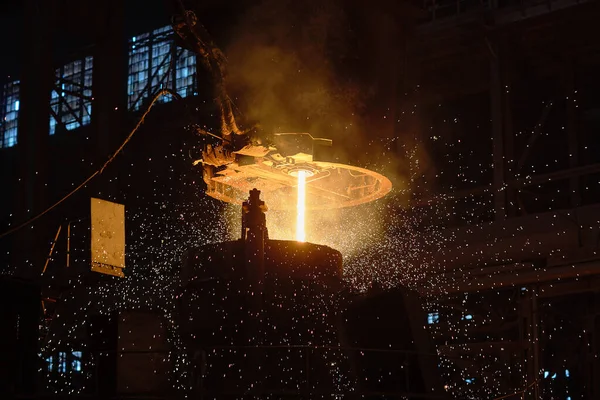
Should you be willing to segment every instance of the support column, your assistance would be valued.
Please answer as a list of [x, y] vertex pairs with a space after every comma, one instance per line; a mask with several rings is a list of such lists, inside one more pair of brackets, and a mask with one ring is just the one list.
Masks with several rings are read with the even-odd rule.
[[405, 42], [405, 35], [398, 27], [403, 25], [397, 22], [394, 18], [393, 11], [388, 8], [385, 2], [377, 2], [380, 8], [374, 10], [371, 17], [377, 21], [378, 27], [374, 43], [374, 51], [380, 61], [374, 68], [374, 72], [377, 77], [375, 82], [379, 98], [383, 100], [381, 104], [381, 110], [383, 113], [383, 120], [378, 116], [378, 120], [381, 125], [380, 131], [383, 137], [388, 138], [396, 137], [397, 100], [399, 60], [401, 52], [398, 50], [399, 42]]
[[[94, 155], [95, 165], [99, 166], [107, 160], [108, 156], [120, 143], [126, 133], [124, 129], [124, 117], [127, 112], [127, 57], [128, 45], [124, 30], [124, 2], [117, 0], [106, 0], [98, 5], [96, 12], [102, 15], [97, 18], [94, 34], [96, 44], [94, 48], [93, 71], [92, 83], [93, 87], [93, 98], [91, 124], [95, 144]], [[103, 195], [115, 196], [119, 193], [118, 186], [121, 180], [116, 180], [111, 183], [107, 180], [102, 182], [103, 190]]]
[[492, 121], [493, 155], [493, 196], [495, 221], [504, 220], [506, 217], [507, 199], [505, 187], [506, 178], [505, 173], [505, 142], [503, 124], [503, 89], [501, 73], [500, 52], [500, 46], [497, 45], [496, 41], [488, 37], [487, 40], [489, 46], [490, 66], [490, 102]]
[[[513, 71], [512, 68], [513, 64], [509, 51], [506, 51], [507, 46], [506, 39], [500, 43], [498, 55], [500, 58], [499, 62], [500, 66], [502, 105], [502, 119], [503, 143], [504, 175], [505, 182], [512, 181], [515, 176], [515, 169], [516, 165], [514, 139], [511, 95]], [[506, 187], [506, 207], [505, 214], [509, 217], [514, 217], [518, 215], [519, 205], [518, 207], [517, 190], [513, 187]]]
[[[527, 370], [527, 376], [526, 381], [522, 382], [523, 386], [532, 384], [539, 378], [540, 368], [539, 325], [539, 316], [538, 307], [537, 288], [531, 286], [528, 290], [528, 294], [523, 303], [522, 310], [524, 325], [524, 332], [526, 335], [524, 338], [524, 346], [527, 350], [526, 356]], [[534, 384], [530, 390], [525, 394], [526, 399], [540, 399], [539, 384]]]
[[[531, 383], [539, 378], [541, 365], [540, 364], [540, 348], [539, 341], [540, 343], [539, 332], [539, 311], [537, 293], [537, 288], [533, 288], [531, 291], [531, 330], [532, 334], [531, 336], [533, 351], [532, 355], [533, 371]], [[540, 394], [539, 385], [537, 382], [533, 387], [532, 393], [533, 393], [532, 399], [540, 399]]]
[[[572, 61], [568, 61], [565, 70], [566, 113], [566, 125], [568, 141], [569, 163], [569, 168], [574, 168], [579, 166], [579, 151], [578, 132], [577, 109], [577, 94], [575, 78], [575, 69]], [[570, 203], [571, 207], [577, 207], [581, 205], [580, 176], [574, 176], [569, 179], [569, 185]]]
[[[585, 382], [588, 386], [587, 390], [588, 398], [593, 399], [597, 398], [600, 394], [600, 315], [592, 315], [589, 328], [590, 348], [590, 363], [588, 364], [587, 377]], [[594, 310], [600, 310], [600, 295], [596, 294], [594, 297]]]
[[[15, 221], [22, 222], [40, 212], [48, 205], [46, 195], [46, 174], [48, 170], [47, 159], [49, 127], [50, 94], [54, 78], [54, 71], [52, 65], [52, 42], [55, 6], [53, 1], [41, 2], [30, 0], [23, 7], [27, 14], [24, 20], [22, 42], [24, 47], [20, 80], [20, 102], [18, 140], [17, 148], [18, 154], [18, 168], [19, 180], [15, 192]], [[18, 277], [31, 278], [38, 275], [45, 255], [39, 249], [47, 249], [47, 239], [43, 225], [48, 224], [47, 219], [36, 222], [36, 232], [26, 227], [15, 233], [13, 257]]]
[[511, 97], [512, 65], [507, 49], [507, 40], [505, 36], [486, 39], [489, 47], [490, 65], [490, 102], [492, 121], [493, 151], [493, 184], [495, 220], [502, 220], [510, 216], [516, 216], [518, 207], [516, 190], [505, 184], [514, 177], [516, 164], [515, 160]]
[[122, 1], [114, 0], [106, 0], [97, 11], [104, 14], [99, 20], [104, 22], [96, 27], [95, 35], [97, 39], [94, 49], [93, 74], [93, 105], [92, 122], [98, 146], [98, 152], [107, 154], [112, 149], [111, 142], [119, 142], [120, 138], [116, 134], [121, 128], [122, 115], [127, 113], [127, 41], [124, 30], [124, 6]]

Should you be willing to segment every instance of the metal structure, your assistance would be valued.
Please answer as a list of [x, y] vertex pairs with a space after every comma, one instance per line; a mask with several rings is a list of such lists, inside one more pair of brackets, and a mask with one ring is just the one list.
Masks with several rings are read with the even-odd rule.
[[[446, 398], [436, 368], [436, 355], [422, 323], [422, 312], [418, 296], [401, 288], [385, 292], [376, 290], [365, 294], [353, 293], [342, 280], [342, 254], [328, 247], [309, 243], [268, 239], [265, 214], [266, 204], [259, 199], [260, 191], [253, 189], [243, 207], [242, 216], [242, 236], [240, 240], [206, 245], [189, 249], [182, 267], [180, 292], [177, 296], [182, 341], [193, 360], [188, 366], [190, 378], [187, 389], [191, 397], [225, 399], [248, 395], [264, 398], [271, 396], [310, 399], [338, 396], [358, 396], [369, 399], [381, 398], [438, 399]], [[393, 307], [398, 313], [388, 313]]]
[[54, 134], [58, 130], [64, 132], [82, 127], [89, 124], [91, 120], [92, 90], [92, 79], [93, 57], [87, 56], [82, 59], [71, 62], [56, 70], [55, 83], [51, 93], [50, 110], [50, 134]]
[[[306, 205], [308, 209], [328, 209], [354, 206], [376, 200], [388, 194], [392, 187], [390, 180], [381, 174], [362, 168], [349, 165], [322, 161], [313, 161], [313, 155], [301, 152], [283, 156], [281, 151], [274, 147], [253, 146], [249, 145], [233, 153], [230, 162], [218, 168], [208, 165], [204, 165], [204, 178], [207, 185], [207, 194], [217, 199], [235, 204], [242, 204], [245, 193], [253, 187], [260, 189], [269, 205], [273, 210], [292, 209], [295, 205], [297, 178], [297, 172], [301, 170], [307, 174], [307, 201]], [[210, 146], [204, 155], [215, 154]]]
[[[414, 199], [413, 212], [427, 214], [429, 207], [448, 207], [441, 241], [423, 252], [434, 256], [427, 277], [438, 285], [422, 285], [431, 297], [429, 325], [448, 371], [449, 391], [477, 398], [492, 398], [513, 393], [528, 399], [555, 396], [592, 399], [600, 397], [600, 282], [599, 275], [600, 193], [597, 189], [600, 153], [594, 138], [598, 128], [598, 68], [600, 64], [598, 2], [561, 0], [537, 1], [434, 1], [417, 4], [419, 14], [409, 35], [395, 35], [382, 63], [393, 76], [382, 77], [382, 88], [395, 91], [388, 108], [394, 114], [387, 121], [397, 121], [404, 111], [409, 116], [393, 127], [393, 138], [413, 137], [415, 132], [429, 132], [437, 117], [428, 111], [456, 104], [457, 125], [471, 114], [479, 116], [468, 136], [451, 137], [472, 150], [468, 156], [481, 174], [466, 185], [442, 181], [430, 197]], [[128, 44], [122, 33], [126, 24], [123, 1], [110, 0], [96, 3], [94, 18], [84, 18], [64, 6], [67, 23], [55, 15], [53, 2], [31, 4], [21, 34], [25, 48], [18, 86], [5, 87], [3, 142], [0, 159], [5, 194], [1, 200], [8, 221], [24, 221], [86, 178], [89, 166], [120, 144], [122, 128], [128, 125]], [[263, 182], [265, 195], [272, 191], [271, 208], [277, 208], [277, 199], [293, 189], [295, 169], [299, 167], [313, 172], [315, 196], [332, 208], [373, 200], [390, 189], [386, 179], [375, 174], [300, 156], [304, 151], [282, 154], [282, 148], [246, 153], [246, 141], [225, 155], [226, 163], [216, 165], [205, 178], [214, 197], [240, 203], [251, 182]], [[81, 86], [94, 92], [75, 96], [77, 103], [92, 101], [92, 110], [86, 135], [49, 135], [51, 91], [61, 91], [58, 101], [66, 118], [80, 115], [69, 110], [67, 90], [62, 95], [62, 85], [81, 81], [57, 82], [53, 34], [62, 28], [72, 37], [86, 35], [97, 41], [93, 49], [93, 81]], [[148, 130], [143, 151], [129, 152], [123, 166], [133, 171], [132, 187], [115, 181], [101, 182], [89, 189], [113, 195], [128, 191], [130, 200], [140, 197], [146, 187], [159, 188], [173, 166], [164, 160], [166, 147], [180, 136], [164, 134], [181, 127], [173, 107], [152, 122], [164, 121]], [[79, 217], [76, 205], [69, 204], [30, 229], [18, 231], [1, 253], [5, 263], [23, 277], [32, 278], [44, 264], [52, 238], [64, 219]], [[234, 142], [240, 131], [233, 117], [233, 106], [224, 91], [223, 63], [208, 63], [218, 85], [208, 98], [216, 97], [223, 115], [219, 129]], [[222, 56], [202, 31], [192, 33], [193, 15], [184, 13], [176, 23], [188, 48]], [[318, 184], [337, 174], [347, 176], [338, 189], [322, 196]], [[433, 161], [441, 177], [460, 175], [440, 157]], [[45, 302], [49, 316], [62, 300], [48, 293]], [[301, 348], [301, 364], [320, 351]], [[155, 65], [164, 69], [171, 61], [161, 58]], [[188, 98], [191, 109], [203, 106], [193, 98]], [[145, 151], [155, 147], [151, 164]], [[430, 145], [435, 141], [424, 134], [420, 139]], [[158, 72], [151, 71], [148, 77], [160, 81]], [[178, 78], [171, 68], [166, 79]], [[445, 135], [436, 135], [436, 144], [443, 141]], [[81, 254], [73, 259], [74, 271]], [[174, 198], [160, 199], [170, 205]], [[145, 83], [139, 90], [150, 92]], [[502, 370], [503, 380], [495, 379]]]
[[[599, 49], [591, 38], [599, 35], [597, 2], [505, 1], [479, 3], [426, 1], [422, 20], [409, 44], [405, 72], [421, 84], [406, 103], [424, 110], [439, 108], [442, 102], [458, 104], [452, 111], [458, 120], [476, 109], [484, 116], [478, 119], [485, 141], [474, 128], [463, 137], [447, 129], [448, 141], [466, 142], [472, 158], [479, 157], [478, 178], [461, 187], [459, 179], [447, 180], [445, 193], [415, 200], [416, 211], [434, 208], [450, 209], [440, 244], [431, 249], [434, 258], [428, 278], [437, 282], [426, 289], [433, 298], [429, 323], [444, 360], [448, 381], [455, 382], [449, 390], [459, 397], [511, 394], [527, 399], [550, 398], [598, 398], [597, 357], [598, 273], [600, 273], [597, 174], [600, 170], [597, 157], [590, 153], [597, 102], [590, 92], [598, 85], [592, 70], [597, 68]], [[433, 125], [424, 111], [411, 126], [424, 128]]]

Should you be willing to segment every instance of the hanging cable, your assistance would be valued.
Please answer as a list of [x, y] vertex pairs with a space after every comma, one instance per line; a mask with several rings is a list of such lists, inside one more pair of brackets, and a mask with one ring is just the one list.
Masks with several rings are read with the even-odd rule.
[[181, 97], [178, 93], [168, 89], [162, 89], [156, 94], [147, 108], [138, 121], [136, 125], [116, 151], [112, 154], [104, 164], [74, 189], [52, 205], [28, 220], [19, 225], [8, 230], [0, 234], [0, 239], [1, 239], [19, 230], [40, 218], [66, 200], [86, 185], [95, 177], [103, 172], [106, 167], [110, 164], [123, 149], [143, 123], [147, 115], [159, 98], [165, 95], [170, 95], [180, 101]]

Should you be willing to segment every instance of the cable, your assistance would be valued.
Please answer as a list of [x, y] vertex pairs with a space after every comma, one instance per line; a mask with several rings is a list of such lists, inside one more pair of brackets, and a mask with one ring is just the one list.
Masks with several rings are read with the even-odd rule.
[[122, 150], [142, 124], [145, 118], [156, 102], [162, 95], [170, 95], [179, 100], [182, 96], [168, 89], [163, 89], [156, 94], [134, 128], [121, 145], [109, 158], [103, 165], [74, 189], [49, 207], [23, 223], [0, 234], [0, 239], [1, 239], [19, 230], [40, 218], [63, 202], [89, 183], [92, 179], [103, 172], [104, 170], [115, 158]]

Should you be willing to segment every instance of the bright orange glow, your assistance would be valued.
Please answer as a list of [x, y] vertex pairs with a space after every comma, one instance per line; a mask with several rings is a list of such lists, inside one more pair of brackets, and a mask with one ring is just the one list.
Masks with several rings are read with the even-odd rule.
[[305, 214], [306, 192], [306, 171], [300, 170], [297, 174], [298, 183], [297, 186], [297, 207], [296, 230], [296, 241], [304, 242], [306, 237], [305, 230]]

